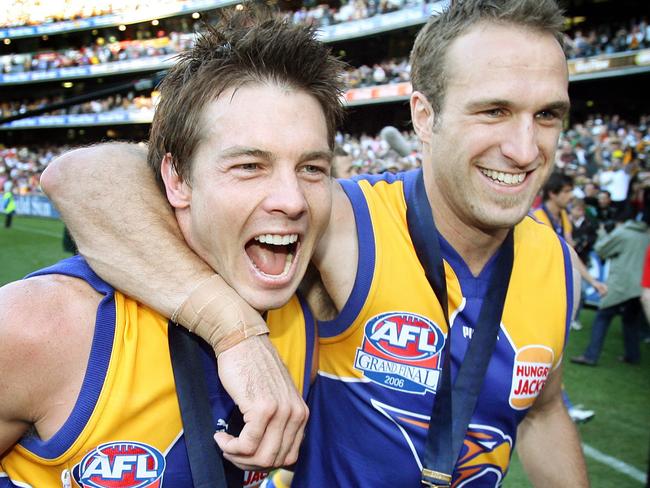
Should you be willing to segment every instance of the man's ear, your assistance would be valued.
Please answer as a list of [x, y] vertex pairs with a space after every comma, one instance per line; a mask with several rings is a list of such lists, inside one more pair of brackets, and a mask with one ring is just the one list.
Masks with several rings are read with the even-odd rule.
[[179, 209], [190, 207], [191, 197], [191, 188], [188, 184], [177, 172], [172, 161], [173, 159], [171, 153], [166, 153], [161, 163], [161, 175], [165, 185], [167, 198], [172, 207]]
[[423, 143], [430, 143], [433, 128], [435, 115], [430, 103], [424, 94], [415, 90], [411, 95], [410, 100], [411, 118], [415, 132]]

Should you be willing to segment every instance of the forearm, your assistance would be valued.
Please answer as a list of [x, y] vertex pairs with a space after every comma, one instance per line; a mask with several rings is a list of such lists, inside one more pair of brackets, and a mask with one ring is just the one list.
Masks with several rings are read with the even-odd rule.
[[560, 487], [584, 488], [589, 486], [586, 468], [578, 433], [563, 404], [561, 396], [561, 371], [555, 371], [547, 383], [542, 395], [519, 426], [517, 450], [519, 457], [532, 485], [545, 488]]
[[71, 232], [81, 253], [101, 277], [127, 294], [149, 305], [169, 318], [196, 285], [215, 273], [187, 247], [180, 233], [173, 212], [156, 184], [152, 173], [146, 165], [146, 148], [130, 144], [117, 143], [79, 149], [65, 154], [50, 165], [42, 176], [43, 189], [53, 201]]

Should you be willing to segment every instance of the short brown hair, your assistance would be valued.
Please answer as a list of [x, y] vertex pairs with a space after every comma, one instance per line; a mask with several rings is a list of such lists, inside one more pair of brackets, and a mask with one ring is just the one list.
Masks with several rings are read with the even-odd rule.
[[472, 27], [482, 22], [526, 27], [530, 29], [553, 34], [563, 48], [564, 40], [561, 30], [564, 24], [564, 17], [555, 0], [451, 0], [449, 7], [439, 15], [431, 17], [417, 36], [410, 56], [411, 74], [413, 89], [422, 93], [426, 96], [435, 113], [439, 113], [442, 107], [446, 89], [447, 75], [445, 63], [448, 50], [453, 41], [464, 34]]
[[148, 157], [148, 163], [155, 173], [158, 184], [165, 190], [159, 169], [166, 153], [171, 153], [174, 169], [185, 181], [189, 181], [193, 153], [201, 139], [201, 115], [204, 107], [227, 89], [251, 83], [270, 83], [305, 91], [318, 101], [324, 113], [327, 125], [329, 146], [333, 148], [336, 128], [342, 117], [343, 110], [341, 100], [343, 63], [332, 56], [328, 48], [316, 39], [314, 27], [294, 24], [273, 16], [269, 9], [247, 5], [242, 10], [233, 9], [224, 11], [222, 19], [217, 26], [205, 26], [205, 32], [198, 35], [195, 45], [178, 56], [178, 61], [169, 71], [160, 85], [160, 98], [151, 127]]

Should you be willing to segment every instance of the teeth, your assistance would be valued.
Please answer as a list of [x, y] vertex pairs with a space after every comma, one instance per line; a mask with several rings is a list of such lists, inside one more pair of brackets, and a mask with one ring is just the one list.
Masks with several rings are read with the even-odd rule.
[[299, 239], [297, 234], [284, 235], [272, 234], [263, 234], [253, 238], [261, 243], [276, 245], [286, 245], [294, 243]]
[[507, 185], [517, 185], [523, 182], [525, 178], [526, 174], [524, 173], [516, 173], [518, 174], [501, 172], [493, 170], [480, 168], [481, 172], [488, 177], [494, 180]]

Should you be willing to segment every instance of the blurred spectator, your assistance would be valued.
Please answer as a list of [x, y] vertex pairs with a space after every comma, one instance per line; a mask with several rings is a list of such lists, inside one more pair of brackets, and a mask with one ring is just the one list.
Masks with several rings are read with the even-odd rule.
[[592, 250], [597, 238], [597, 223], [586, 211], [586, 206], [584, 200], [577, 199], [572, 202], [570, 213], [570, 217], [573, 228], [573, 233], [574, 249], [583, 263], [589, 264], [589, 254]]
[[353, 176], [352, 167], [352, 157], [343, 149], [339, 146], [336, 146], [334, 150], [334, 156], [332, 162], [332, 169], [331, 173], [333, 178], [348, 178]]
[[597, 217], [599, 224], [603, 226], [608, 233], [615, 227], [615, 218], [617, 213], [612, 203], [610, 192], [606, 190], [600, 190], [598, 194], [598, 200]]
[[182, 0], [95, 0], [91, 2], [84, 0], [62, 0], [54, 1], [32, 0], [15, 0], [10, 7], [0, 10], [0, 26], [5, 27], [40, 24], [109, 14], [124, 13], [130, 13], [149, 10], [155, 15], [156, 9], [163, 7], [177, 7], [179, 12], [186, 2]]
[[[557, 172], [553, 172], [543, 187], [543, 201], [540, 207], [533, 211], [533, 215], [541, 222], [553, 228], [557, 235], [563, 237], [570, 246], [575, 247], [572, 224], [567, 209], [573, 197], [573, 180], [570, 176]], [[586, 261], [581, 259], [580, 262], [573, 263], [583, 280], [595, 288], [600, 296], [607, 294], [607, 287], [590, 275], [586, 266]], [[578, 319], [580, 307], [578, 307], [575, 318], [571, 323], [571, 329], [580, 330], [582, 326]], [[582, 286], [581, 295], [584, 293], [584, 286]]]
[[599, 205], [598, 200], [599, 189], [597, 185], [590, 181], [587, 181], [582, 189], [584, 195], [583, 200], [585, 205], [585, 209], [588, 215], [596, 219], [598, 215], [598, 209]]
[[648, 246], [646, 252], [643, 268], [642, 279], [641, 284], [642, 290], [641, 297], [641, 301], [644, 312], [645, 313], [646, 323], [650, 323], [650, 246]]
[[16, 210], [16, 206], [14, 197], [13, 192], [13, 185], [11, 181], [4, 182], [4, 191], [2, 201], [2, 211], [5, 216], [5, 221], [4, 228], [10, 228], [12, 224], [13, 217]]
[[577, 364], [595, 366], [598, 361], [610, 323], [615, 316], [621, 315], [623, 326], [624, 354], [620, 360], [630, 364], [638, 364], [640, 360], [639, 332], [643, 318], [640, 301], [641, 291], [640, 285], [646, 250], [650, 242], [650, 235], [647, 224], [641, 221], [628, 220], [610, 233], [603, 233], [596, 242], [595, 250], [602, 259], [610, 259], [609, 275], [607, 279], [608, 293], [600, 301], [599, 308], [593, 323], [590, 342], [583, 355], [571, 358], [571, 361]]
[[[613, 146], [617, 149], [614, 149], [610, 165], [605, 162], [604, 168], [597, 176], [598, 182], [601, 189], [609, 193], [611, 200], [610, 206], [614, 209], [615, 218], [622, 215], [626, 212], [626, 209], [631, 177], [627, 169], [623, 167], [622, 161], [623, 153], [620, 147], [620, 141], [614, 141]], [[628, 215], [623, 216], [628, 218]]]

